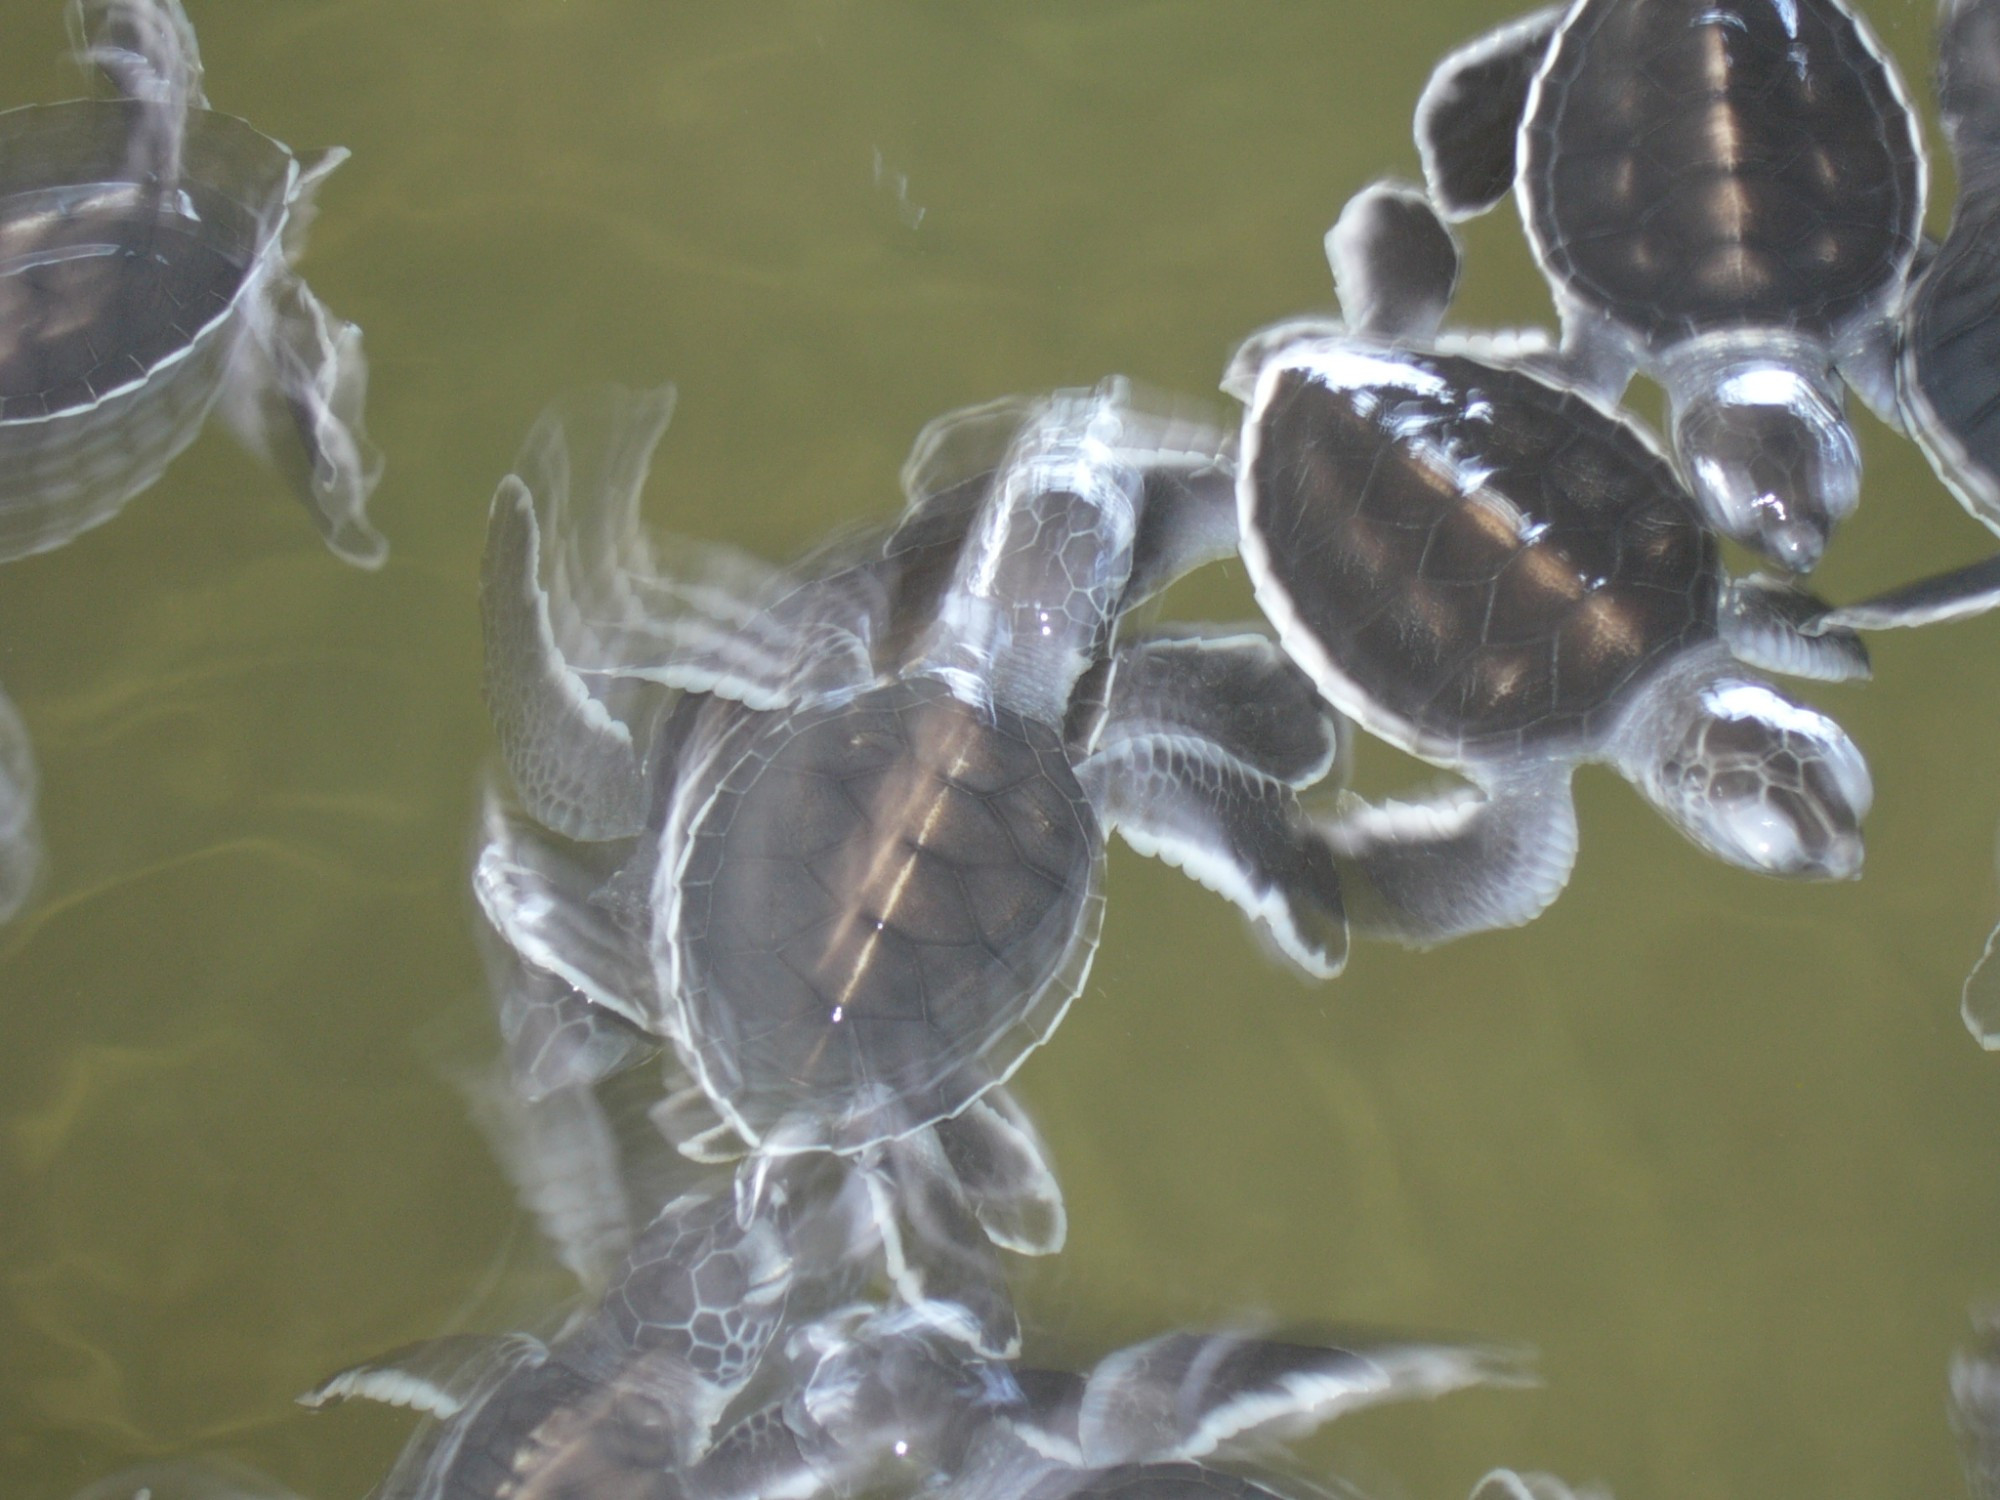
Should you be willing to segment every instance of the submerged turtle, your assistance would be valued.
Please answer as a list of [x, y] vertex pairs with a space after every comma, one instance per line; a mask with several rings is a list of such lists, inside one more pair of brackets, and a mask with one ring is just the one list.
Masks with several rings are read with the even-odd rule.
[[784, 1494], [802, 1497], [877, 1491], [892, 1479], [959, 1500], [1080, 1494], [1187, 1495], [1262, 1496], [1270, 1490], [1206, 1465], [1263, 1450], [1359, 1408], [1393, 1400], [1432, 1397], [1475, 1385], [1520, 1383], [1519, 1357], [1501, 1349], [1374, 1335], [1338, 1340], [1179, 1331], [1115, 1352], [1083, 1375], [979, 1357], [969, 1342], [966, 1310], [932, 1302], [888, 1311], [860, 1306], [798, 1331], [789, 1342], [793, 1370], [786, 1389], [719, 1437], [709, 1461], [708, 1497]]
[[784, 1189], [765, 1194], [755, 1212], [740, 1218], [731, 1182], [709, 1182], [666, 1203], [605, 1278], [601, 1298], [547, 1341], [525, 1334], [448, 1336], [400, 1349], [333, 1375], [299, 1400], [315, 1410], [357, 1397], [415, 1409], [434, 1419], [415, 1435], [375, 1495], [378, 1500], [499, 1500], [510, 1494], [668, 1495], [674, 1490], [647, 1488], [699, 1468], [713, 1444], [715, 1424], [793, 1322], [822, 1316], [865, 1284], [853, 1274], [865, 1253], [851, 1176], [823, 1156], [788, 1168]]
[[2000, 1318], [1989, 1308], [1975, 1315], [1976, 1347], [1956, 1351], [1951, 1361], [1949, 1378], [1951, 1426], [1957, 1435], [1969, 1491], [1975, 1500], [1996, 1500], [2000, 1495]]
[[38, 780], [31, 740], [12, 702], [0, 691], [0, 923], [19, 913], [33, 890], [42, 864], [42, 847], [37, 816]]
[[47, 550], [108, 519], [194, 439], [217, 401], [245, 441], [267, 457], [281, 452], [327, 545], [345, 560], [372, 569], [387, 553], [364, 511], [381, 466], [360, 424], [366, 378], [358, 328], [332, 317], [293, 270], [319, 183], [348, 154], [338, 148], [303, 168], [289, 149], [206, 104], [195, 37], [177, 0], [71, 0], [72, 30], [91, 41], [82, 56], [109, 74], [123, 98], [26, 107], [0, 114], [0, 467], [0, 560]]
[[[1915, 283], [1902, 322], [1897, 388], [1905, 426], [1917, 440], [1939, 477], [1973, 516], [2000, 533], [2000, 5], [1991, 0], [1943, 0], [1939, 27], [1938, 100], [1958, 166], [1958, 194], [1951, 227]], [[1925, 624], [1977, 615], [2000, 605], [2000, 559], [1986, 559], [1836, 610], [1829, 622], [1870, 629]]]
[[1835, 371], [1884, 419], [1894, 419], [1893, 331], [1919, 242], [1927, 173], [1918, 123], [1896, 69], [1862, 18], [1839, 0], [1578, 0], [1518, 19], [1443, 59], [1422, 95], [1415, 133], [1434, 197], [1449, 218], [1479, 214], [1514, 186], [1531, 245], [1558, 301], [1567, 371], [1605, 400], [1614, 400], [1635, 368], [1657, 377], [1670, 396], [1673, 444], [1710, 524], [1796, 573], [1816, 565], [1831, 527], [1858, 502], [1860, 463]]
[[[1331, 975], [1344, 959], [1345, 927], [1333, 868], [1299, 812], [1294, 789], [1324, 777], [1337, 755], [1335, 723], [1304, 678], [1263, 636], [1174, 630], [1116, 641], [1119, 619], [1193, 565], [1234, 549], [1233, 489], [1220, 432], [1146, 414], [1117, 383], [962, 412], [927, 428], [904, 474], [911, 507], [885, 540], [857, 543], [786, 573], [709, 552], [665, 571], [637, 526], [637, 493], [671, 405], [664, 396], [619, 399], [597, 444], [569, 445], [579, 414], [547, 418], [494, 500], [483, 593], [490, 698], [512, 779], [530, 818], [502, 824], [474, 876], [488, 918], [525, 961], [643, 1033], [670, 1039], [716, 1123], [679, 1129], [690, 1155], [894, 1148], [871, 1178], [884, 1218], [910, 1223], [927, 1246], [961, 1246], [959, 1184], [994, 1241], [1022, 1252], [1053, 1250], [1062, 1237], [1060, 1198], [1027, 1123], [987, 1096], [1051, 1032], [1082, 984], [1098, 937], [1106, 830], [1181, 867], [1241, 905], [1302, 968]], [[911, 1300], [986, 1275], [972, 1263], [946, 1281], [911, 1275]]]
[[1742, 669], [1743, 662], [1826, 679], [1866, 675], [1866, 652], [1849, 631], [1808, 638], [1795, 625], [1825, 607], [1791, 589], [1724, 578], [1715, 541], [1669, 464], [1636, 423], [1518, 368], [1423, 344], [1419, 331], [1396, 326], [1394, 309], [1435, 307], [1419, 286], [1436, 230], [1394, 189], [1376, 189], [1350, 208], [1333, 240], [1344, 303], [1388, 310], [1354, 328], [1321, 322], [1279, 324], [1240, 350], [1225, 385], [1247, 403], [1238, 482], [1243, 555], [1259, 600], [1286, 648], [1336, 708], [1403, 750], [1466, 775], [1482, 794], [1356, 810], [1328, 826], [1354, 921], [1421, 944], [1532, 919], [1566, 884], [1578, 840], [1570, 777], [1583, 761], [1608, 762], [1705, 850], [1752, 870], [1819, 879], [1858, 875], [1871, 785], [1863, 757], [1837, 725]]

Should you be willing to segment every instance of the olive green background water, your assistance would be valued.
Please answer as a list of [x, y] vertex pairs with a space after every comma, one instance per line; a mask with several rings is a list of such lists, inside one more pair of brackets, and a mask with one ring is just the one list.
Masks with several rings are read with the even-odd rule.
[[[896, 504], [896, 468], [921, 423], [952, 405], [1124, 371], [1160, 388], [1210, 394], [1233, 342], [1266, 320], [1331, 304], [1319, 237], [1349, 193], [1382, 172], [1413, 173], [1409, 110], [1434, 57], [1512, 11], [1506, 0], [1071, 0], [190, 0], [216, 103], [301, 148], [346, 143], [303, 267], [326, 302], [367, 329], [373, 429], [390, 461], [374, 510], [395, 551], [378, 576], [338, 566], [274, 478], [212, 430], [112, 525], [0, 572], [0, 675], [38, 740], [52, 871], [40, 907], [0, 936], [0, 1497], [48, 1500], [148, 1456], [228, 1451], [319, 1500], [358, 1496], [383, 1473], [411, 1422], [382, 1409], [299, 1412], [290, 1397], [342, 1363], [447, 1329], [490, 1326], [563, 1292], [436, 1060], [479, 1048], [483, 998], [464, 880], [476, 780], [492, 749], [478, 690], [476, 572], [488, 496], [543, 402], [593, 381], [678, 382], [683, 397], [648, 496], [658, 524], [781, 557]], [[1583, 853], [1569, 894], [1534, 927], [1420, 955], [1364, 944], [1338, 982], [1310, 988], [1268, 962], [1224, 904], [1166, 868], [1115, 852], [1106, 940], [1084, 998], [1018, 1083], [1051, 1142], [1072, 1211], [1069, 1250], [1019, 1277], [1035, 1350], [1079, 1359], [1177, 1322], [1246, 1315], [1461, 1330], [1535, 1345], [1545, 1385], [1357, 1416], [1306, 1449], [1307, 1464], [1383, 1495], [1452, 1500], [1491, 1464], [1548, 1468], [1636, 1500], [1959, 1494], [1943, 1382], [1970, 1303], [2000, 1293], [2000, 1068], [1959, 1025], [1958, 986], [1997, 912], [1993, 852], [2000, 793], [2000, 622], [1878, 640], [1873, 685], [1811, 691], [1866, 747], [1878, 785], [1865, 880], [1835, 889], [1768, 882], [1704, 859], [1607, 773], [1582, 776]], [[1847, 597], [1987, 549], [1911, 447], [1866, 421], [1867, 495], [1820, 577]], [[1543, 321], [1548, 311], [1510, 205], [1470, 229], [1466, 322]], [[74, 96], [55, 0], [0, 0], [0, 102]], [[1927, 101], [1930, 5], [1883, 1], [1871, 13]], [[1178, 589], [1176, 612], [1240, 617], [1249, 593], [1233, 564]], [[1432, 774], [1364, 744], [1360, 781], [1376, 791]]]

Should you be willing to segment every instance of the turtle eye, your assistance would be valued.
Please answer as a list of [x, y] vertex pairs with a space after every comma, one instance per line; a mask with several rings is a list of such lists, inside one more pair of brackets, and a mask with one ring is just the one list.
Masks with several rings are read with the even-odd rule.
[[1855, 441], [1838, 406], [1808, 380], [1787, 369], [1764, 367], [1739, 372], [1696, 391], [1674, 407], [1674, 441], [1685, 462], [1698, 503], [1709, 524], [1793, 573], [1807, 573], [1818, 563], [1833, 525], [1854, 510], [1859, 495], [1860, 463]]

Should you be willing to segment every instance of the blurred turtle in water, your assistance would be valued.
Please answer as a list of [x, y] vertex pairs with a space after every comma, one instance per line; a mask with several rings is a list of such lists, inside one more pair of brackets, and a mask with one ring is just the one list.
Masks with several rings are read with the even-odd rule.
[[[1193, 628], [1119, 636], [1121, 619], [1194, 565], [1234, 550], [1235, 524], [1227, 440], [1205, 423], [1151, 412], [1113, 382], [959, 412], [929, 427], [904, 472], [910, 508], [894, 527], [780, 572], [721, 550], [689, 548], [664, 567], [637, 522], [637, 494], [671, 406], [666, 394], [615, 397], [588, 442], [580, 411], [546, 417], [494, 500], [482, 594], [489, 700], [525, 819], [496, 814], [474, 880], [488, 918], [523, 960], [586, 996], [598, 1021], [669, 1039], [697, 1084], [680, 1137], [694, 1156], [892, 1147], [920, 1181], [963, 1181], [994, 1239], [1021, 1251], [1053, 1250], [1061, 1241], [1059, 1200], [1032, 1138], [989, 1095], [1054, 1028], [1082, 984], [1097, 942], [1107, 829], [1234, 899], [1296, 964], [1317, 975], [1338, 970], [1346, 941], [1338, 887], [1295, 797], [1335, 764], [1337, 727], [1304, 678], [1264, 636]], [[559, 1053], [567, 1066], [595, 1044], [578, 1030]]]
[[0, 560], [47, 550], [110, 518], [194, 439], [217, 402], [247, 444], [289, 469], [328, 546], [349, 563], [376, 568], [387, 546], [364, 512], [381, 466], [361, 427], [366, 372], [358, 328], [332, 316], [295, 272], [318, 185], [348, 154], [337, 148], [304, 167], [288, 148], [207, 105], [195, 36], [178, 0], [70, 0], [70, 21], [81, 59], [109, 76], [121, 98], [20, 108], [0, 115]]
[[1533, 252], [1553, 291], [1562, 325], [1561, 369], [1600, 400], [1614, 401], [1636, 368], [1658, 378], [1669, 396], [1673, 445], [1708, 523], [1794, 573], [1813, 569], [1833, 527], [1859, 500], [1860, 454], [1844, 414], [1843, 379], [1885, 420], [1895, 420], [1894, 332], [1919, 243], [1928, 174], [1919, 125], [1894, 65], [1861, 16], [1837, 0], [1578, 0], [1533, 12], [1452, 53], [1438, 65], [1416, 108], [1416, 134], [1433, 197], [1450, 218], [1482, 213], [1513, 188]]
[[1990, 1308], [1975, 1317], [1976, 1347], [1958, 1350], [1951, 1361], [1949, 1379], [1951, 1425], [1958, 1436], [1968, 1487], [1975, 1500], [2000, 1500], [2000, 1315]]
[[1254, 1453], [1360, 1406], [1524, 1379], [1518, 1357], [1504, 1350], [1384, 1337], [1297, 1341], [1230, 1334], [1172, 1333], [1107, 1357], [1084, 1376], [1024, 1367], [980, 1353], [981, 1319], [957, 1303], [927, 1302], [889, 1310], [864, 1302], [791, 1326], [725, 1424], [712, 1431], [692, 1414], [689, 1370], [660, 1344], [642, 1354], [629, 1341], [616, 1359], [574, 1354], [575, 1338], [546, 1347], [524, 1337], [495, 1341], [483, 1353], [456, 1339], [337, 1376], [304, 1399], [310, 1404], [359, 1395], [420, 1407], [438, 1418], [407, 1449], [372, 1500], [503, 1500], [506, 1496], [565, 1495], [580, 1500], [748, 1500], [910, 1490], [974, 1497], [1080, 1493], [1121, 1478], [1160, 1484], [1206, 1483], [1245, 1496], [1271, 1493], [1208, 1464]]
[[1432, 336], [1458, 269], [1455, 245], [1421, 193], [1384, 184], [1358, 194], [1329, 238], [1341, 300], [1354, 324], [1293, 321], [1252, 337], [1224, 383], [1246, 403], [1238, 487], [1243, 555], [1259, 601], [1286, 649], [1339, 711], [1405, 751], [1463, 774], [1478, 788], [1421, 803], [1354, 807], [1326, 826], [1355, 925], [1420, 945], [1532, 919], [1563, 889], [1579, 838], [1570, 778], [1586, 760], [1611, 764], [1701, 848], [1750, 870], [1799, 878], [1849, 878], [1859, 874], [1871, 783], [1862, 755], [1839, 727], [1744, 669], [1743, 662], [1829, 680], [1867, 675], [1867, 654], [1850, 631], [1804, 636], [1796, 624], [1825, 606], [1790, 587], [1724, 576], [1714, 535], [1644, 429], [1579, 392]]
[[11, 701], [0, 691], [0, 923], [20, 912], [33, 890], [42, 864], [42, 847], [37, 817], [38, 779], [28, 732]]

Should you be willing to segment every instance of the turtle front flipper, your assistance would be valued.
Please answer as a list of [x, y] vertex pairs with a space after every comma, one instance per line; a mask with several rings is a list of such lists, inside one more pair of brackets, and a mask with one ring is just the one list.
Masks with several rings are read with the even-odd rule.
[[1821, 598], [1793, 584], [1762, 574], [1724, 582], [1718, 604], [1718, 629], [1731, 654], [1747, 664], [1796, 677], [1828, 681], [1866, 680], [1872, 673], [1866, 645], [1852, 629], [1826, 623], [1831, 607]]
[[188, 111], [209, 108], [202, 86], [203, 70], [195, 34], [179, 0], [70, 0], [66, 15], [74, 55], [80, 65], [100, 69], [122, 96], [138, 105], [130, 139], [128, 165], [141, 181], [152, 179], [164, 193], [178, 188]]
[[1800, 623], [1806, 633], [1909, 628], [1973, 618], [2000, 607], [2000, 557], [1988, 557], [1852, 604], [1828, 608]]
[[416, 1410], [448, 1421], [516, 1372], [537, 1367], [547, 1361], [548, 1349], [538, 1340], [522, 1334], [505, 1335], [452, 1335], [406, 1345], [337, 1372], [297, 1398], [298, 1404], [315, 1410], [353, 1399], [363, 1399]]
[[1345, 322], [1356, 332], [1386, 339], [1428, 340], [1437, 333], [1456, 289], [1461, 263], [1457, 243], [1425, 192], [1408, 184], [1385, 180], [1366, 187], [1349, 200], [1324, 242]]
[[1136, 608], [1191, 571], [1234, 554], [1238, 544], [1233, 453], [1219, 434], [1214, 455], [1209, 461], [1147, 470], [1139, 525], [1133, 540], [1132, 568], [1120, 604], [1120, 614]]
[[483, 844], [475, 860], [472, 882], [475, 896], [490, 925], [527, 965], [557, 977], [588, 999], [643, 1029], [658, 1029], [660, 1009], [652, 967], [643, 945], [593, 898], [603, 886], [603, 872], [583, 862], [584, 848], [566, 849], [544, 832], [509, 813], [496, 792], [489, 786], [482, 819]]
[[1511, 189], [1517, 169], [1516, 140], [1533, 81], [1567, 6], [1554, 5], [1514, 20], [1452, 52], [1437, 65], [1418, 100], [1414, 131], [1431, 195], [1451, 219], [1470, 217], [1491, 208]]
[[530, 814], [550, 829], [576, 839], [601, 840], [635, 836], [643, 826], [644, 785], [632, 727], [610, 711], [571, 664], [556, 632], [549, 594], [540, 580], [542, 541], [534, 497], [517, 475], [502, 479], [490, 513], [480, 593], [486, 696], [513, 784]]
[[1139, 852], [1163, 859], [1241, 907], [1296, 965], [1318, 978], [1336, 975], [1346, 960], [1346, 925], [1338, 876], [1299, 808], [1295, 788], [1323, 778], [1338, 754], [1337, 721], [1279, 649], [1259, 635], [1154, 637], [1121, 648], [1111, 663], [1100, 719], [1088, 732], [1077, 775], [1105, 824]]
[[1573, 867], [1578, 845], [1578, 827], [1570, 789], [1572, 766], [1564, 761], [1525, 764], [1488, 776], [1482, 789], [1464, 788], [1421, 803], [1356, 804], [1320, 830], [1335, 857], [1350, 918], [1356, 930], [1391, 938], [1413, 947], [1427, 947], [1472, 933], [1523, 925], [1541, 914], [1563, 890]]
[[42, 864], [42, 844], [37, 814], [38, 776], [27, 730], [10, 700], [0, 692], [0, 923], [10, 919], [24, 907], [37, 882]]
[[1078, 1410], [1077, 1427], [1082, 1463], [1093, 1468], [1143, 1461], [1196, 1460], [1302, 1435], [1353, 1410], [1393, 1400], [1427, 1398], [1478, 1385], [1520, 1385], [1528, 1379], [1522, 1354], [1506, 1349], [1375, 1336], [1340, 1342], [1295, 1342], [1231, 1332], [1211, 1333], [1180, 1331], [1160, 1336], [1105, 1357], [1091, 1372]]
[[1057, 1254], [1066, 1239], [1067, 1220], [1063, 1197], [1038, 1131], [1005, 1087], [991, 1088], [959, 1114], [935, 1126], [941, 1146], [987, 1236], [1000, 1247], [1024, 1256]]

